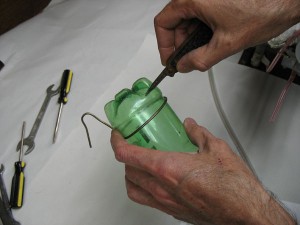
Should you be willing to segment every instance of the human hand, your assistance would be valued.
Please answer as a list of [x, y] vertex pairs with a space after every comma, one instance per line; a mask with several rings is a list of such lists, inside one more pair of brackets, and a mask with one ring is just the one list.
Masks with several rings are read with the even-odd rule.
[[130, 199], [141, 204], [156, 208], [181, 220], [198, 225], [205, 224], [294, 224], [292, 218], [264, 189], [260, 183], [247, 167], [243, 161], [235, 154], [225, 142], [213, 136], [209, 131], [202, 127], [197, 125], [195, 121], [191, 119], [186, 119], [184, 124], [188, 135], [193, 143], [195, 143], [200, 149], [199, 154], [157, 151], [128, 144], [117, 130], [112, 131], [111, 142], [115, 155], [116, 159], [121, 162], [125, 163], [126, 176], [125, 174], [127, 192]]
[[204, 22], [211, 27], [214, 32], [212, 39], [207, 45], [192, 51], [184, 56], [177, 64], [177, 70], [180, 72], [188, 72], [196, 69], [201, 71], [205, 71], [215, 64], [223, 59], [248, 47], [254, 46], [263, 43], [280, 34], [296, 23], [300, 21], [300, 0], [280, 0], [276, 1], [272, 0], [255, 0], [251, 1], [243, 0], [226, 0], [228, 1], [212, 0], [208, 1], [204, 0], [172, 0], [155, 18], [154, 22], [158, 45], [162, 63], [164, 66], [167, 60], [173, 52], [175, 48], [179, 46], [195, 28], [194, 24], [191, 24], [192, 19], [196, 18]]

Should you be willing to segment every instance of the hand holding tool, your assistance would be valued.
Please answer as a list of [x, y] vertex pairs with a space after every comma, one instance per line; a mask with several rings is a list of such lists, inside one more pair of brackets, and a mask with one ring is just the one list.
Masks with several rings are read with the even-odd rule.
[[15, 173], [12, 180], [11, 193], [10, 202], [11, 208], [21, 208], [23, 204], [24, 187], [25, 183], [24, 169], [26, 165], [27, 164], [23, 161], [24, 153], [23, 149], [24, 145], [24, 144], [25, 122], [23, 122], [22, 130], [21, 143], [21, 147], [19, 155], [19, 161], [15, 162]]
[[178, 72], [176, 67], [179, 60], [187, 53], [208, 43], [211, 39], [213, 35], [213, 32], [206, 24], [199, 20], [199, 22], [197, 19], [198, 25], [197, 27], [193, 32], [174, 52], [170, 57], [167, 62], [167, 64], [165, 68], [155, 80], [150, 87], [147, 92], [146, 95], [150, 93], [166, 76], [168, 76], [172, 77]]
[[56, 123], [53, 139], [53, 143], [55, 143], [58, 131], [60, 120], [62, 112], [63, 105], [67, 103], [68, 101], [67, 95], [69, 94], [72, 80], [73, 74], [74, 73], [70, 70], [65, 70], [63, 73], [61, 81], [60, 90], [60, 95], [58, 101], [59, 105], [60, 104], [57, 118]]
[[[28, 148], [25, 153], [26, 156], [28, 154], [34, 149], [35, 145], [34, 140], [35, 138], [41, 123], [52, 96], [53, 97], [59, 93], [59, 86], [56, 90], [52, 90], [52, 89], [54, 85], [50, 85], [46, 90], [47, 94], [42, 106], [39, 112], [32, 128], [28, 137], [24, 139], [24, 145], [28, 146]], [[21, 147], [21, 141], [20, 141], [17, 146], [17, 149], [15, 150], [19, 151]]]
[[1, 197], [2, 197], [0, 200], [0, 218], [3, 224], [4, 225], [20, 225], [20, 223], [14, 219], [12, 214], [11, 210], [7, 193], [3, 177], [4, 169], [4, 167], [2, 163], [0, 166], [0, 185]]

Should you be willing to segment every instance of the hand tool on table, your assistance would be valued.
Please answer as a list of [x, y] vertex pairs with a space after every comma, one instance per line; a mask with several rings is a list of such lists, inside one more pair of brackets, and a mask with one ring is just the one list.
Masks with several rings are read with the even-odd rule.
[[[25, 153], [25, 155], [29, 154], [34, 149], [35, 145], [34, 140], [35, 138], [41, 123], [51, 98], [59, 93], [59, 86], [56, 90], [52, 90], [52, 89], [54, 85], [50, 85], [47, 89], [46, 91], [47, 93], [46, 97], [40, 110], [32, 128], [28, 137], [27, 137], [23, 140], [23, 144], [26, 146], [28, 146], [28, 148]], [[21, 141], [20, 141], [17, 146], [17, 151], [19, 151], [21, 147]]]
[[3, 62], [0, 60], [0, 72], [4, 66], [5, 66]]
[[24, 121], [22, 127], [21, 143], [21, 147], [19, 155], [19, 161], [15, 162], [15, 173], [12, 180], [11, 193], [10, 202], [11, 208], [21, 208], [23, 204], [24, 187], [25, 183], [24, 169], [26, 165], [24, 161], [23, 162], [24, 153], [23, 149], [24, 145], [24, 139], [25, 127], [26, 123]]
[[58, 101], [59, 105], [60, 104], [58, 113], [56, 123], [55, 129], [53, 137], [53, 143], [55, 143], [58, 131], [60, 120], [62, 112], [63, 105], [65, 105], [68, 101], [67, 95], [69, 94], [72, 80], [73, 74], [74, 73], [70, 70], [64, 70], [61, 81], [60, 88], [60, 95]]
[[4, 170], [4, 166], [5, 165], [1, 164], [0, 169], [0, 189], [1, 193], [0, 206], [0, 217], [3, 225], [20, 225], [20, 223], [14, 219], [12, 214], [11, 210], [7, 193], [3, 177]]
[[174, 52], [169, 58], [168, 60], [165, 68], [155, 80], [147, 91], [146, 94], [147, 95], [167, 76], [173, 77], [173, 76], [178, 72], [176, 67], [179, 60], [187, 53], [208, 43], [211, 39], [213, 35], [213, 32], [206, 24], [199, 20], [196, 20], [198, 24], [196, 28], [192, 33]]

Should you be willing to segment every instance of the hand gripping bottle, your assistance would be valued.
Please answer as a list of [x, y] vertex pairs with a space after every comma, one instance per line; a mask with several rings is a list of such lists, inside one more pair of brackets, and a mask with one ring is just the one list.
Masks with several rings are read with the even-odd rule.
[[152, 82], [145, 78], [140, 78], [133, 84], [132, 89], [124, 89], [115, 95], [115, 99], [107, 103], [104, 108], [107, 117], [113, 128], [118, 130], [129, 143], [143, 147], [165, 151], [188, 152], [196, 152], [198, 148], [190, 142], [183, 125], [177, 116], [167, 102], [167, 98], [163, 97], [161, 92], [157, 87], [147, 95], [145, 95]]

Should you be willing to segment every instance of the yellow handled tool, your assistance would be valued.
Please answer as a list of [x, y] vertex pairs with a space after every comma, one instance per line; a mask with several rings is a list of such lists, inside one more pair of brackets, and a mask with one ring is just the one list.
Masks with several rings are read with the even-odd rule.
[[23, 204], [24, 187], [25, 183], [24, 169], [26, 165], [27, 164], [23, 161], [24, 153], [23, 149], [24, 143], [25, 123], [24, 121], [23, 123], [22, 130], [21, 143], [21, 147], [19, 155], [19, 161], [15, 162], [15, 173], [12, 180], [11, 193], [10, 202], [11, 208], [21, 208]]
[[58, 101], [59, 105], [60, 104], [57, 118], [56, 123], [53, 139], [53, 143], [55, 143], [58, 131], [63, 105], [67, 103], [68, 101], [67, 95], [68, 95], [70, 91], [73, 74], [74, 73], [70, 70], [65, 70], [63, 73], [61, 81], [60, 90], [60, 95]]

